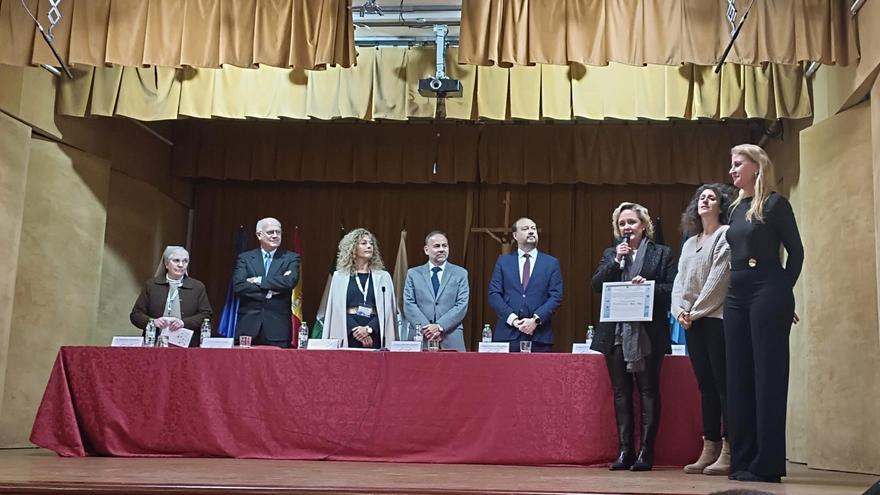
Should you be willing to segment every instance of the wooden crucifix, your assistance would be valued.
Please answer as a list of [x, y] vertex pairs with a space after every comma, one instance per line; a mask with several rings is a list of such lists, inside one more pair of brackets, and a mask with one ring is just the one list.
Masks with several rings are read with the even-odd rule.
[[473, 233], [484, 233], [488, 235], [493, 239], [500, 243], [502, 255], [510, 252], [512, 248], [512, 242], [510, 227], [510, 192], [506, 191], [503, 203], [505, 207], [504, 218], [504, 227], [474, 227], [469, 230]]

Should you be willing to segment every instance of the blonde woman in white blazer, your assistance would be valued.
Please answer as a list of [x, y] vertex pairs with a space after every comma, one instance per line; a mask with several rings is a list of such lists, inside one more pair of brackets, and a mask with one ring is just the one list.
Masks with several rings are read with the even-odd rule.
[[332, 277], [326, 310], [322, 338], [341, 339], [345, 348], [371, 348], [378, 349], [396, 339], [396, 324], [397, 304], [392, 279], [384, 267], [375, 236], [368, 229], [358, 228], [345, 235], [339, 244], [336, 270]]

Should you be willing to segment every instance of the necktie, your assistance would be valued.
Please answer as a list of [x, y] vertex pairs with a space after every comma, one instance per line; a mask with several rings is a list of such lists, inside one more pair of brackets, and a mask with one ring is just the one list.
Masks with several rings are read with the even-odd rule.
[[438, 293], [440, 283], [438, 274], [441, 270], [441, 268], [436, 266], [432, 268], [432, 272], [431, 280], [435, 297]]
[[525, 260], [523, 267], [522, 280], [523, 291], [526, 289], [530, 279], [530, 273], [531, 269], [530, 262], [530, 254], [527, 253], [523, 255]]
[[264, 275], [267, 276], [268, 274], [269, 268], [271, 264], [271, 260], [272, 258], [270, 253], [264, 253]]

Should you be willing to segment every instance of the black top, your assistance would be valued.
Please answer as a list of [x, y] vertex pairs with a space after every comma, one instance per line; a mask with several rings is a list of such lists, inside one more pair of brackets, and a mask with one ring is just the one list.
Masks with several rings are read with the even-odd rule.
[[[367, 289], [366, 303], [364, 300], [364, 296], [359, 287], [355, 279], [355, 275], [351, 275], [347, 292], [346, 301], [347, 307], [351, 307], [364, 306], [376, 309], [375, 293], [373, 285], [373, 281], [370, 273], [357, 273], [356, 275], [360, 282], [361, 286]], [[367, 286], [368, 280], [370, 284], [369, 289]]]
[[731, 252], [731, 261], [733, 265], [747, 263], [750, 258], [757, 260], [759, 265], [780, 266], [780, 244], [785, 247], [788, 254], [784, 275], [792, 287], [796, 283], [802, 268], [804, 256], [803, 247], [792, 208], [788, 200], [780, 194], [772, 192], [765, 202], [763, 222], [748, 222], [745, 216], [752, 203], [752, 198], [743, 199], [730, 214], [730, 226], [726, 233]]
[[[368, 326], [372, 328], [373, 332], [371, 336], [373, 340], [373, 348], [380, 348], [382, 343], [380, 333], [379, 321], [376, 309], [376, 301], [374, 287], [374, 282], [370, 273], [357, 273], [356, 275], [352, 275], [349, 282], [346, 297], [346, 301], [347, 307], [367, 306], [373, 309], [372, 316], [363, 316], [355, 314], [347, 314], [347, 327], [349, 347], [356, 348], [362, 348], [363, 346], [352, 334], [352, 328], [359, 326]], [[364, 296], [359, 287], [355, 277], [360, 280], [360, 285], [367, 290], [366, 303], [364, 300]], [[366, 284], [369, 280], [370, 285], [368, 289]]]

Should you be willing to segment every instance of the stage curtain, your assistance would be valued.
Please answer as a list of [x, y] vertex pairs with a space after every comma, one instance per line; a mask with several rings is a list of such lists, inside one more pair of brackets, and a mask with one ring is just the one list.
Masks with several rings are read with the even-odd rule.
[[[684, 63], [711, 65], [718, 61], [730, 38], [731, 28], [726, 18], [727, 3], [723, 1], [689, 0], [556, 0], [462, 0], [459, 63], [480, 65], [584, 64], [601, 66], [613, 62], [635, 65], [656, 64], [675, 66]], [[836, 0], [776, 0], [755, 2], [727, 61], [744, 64], [780, 63], [791, 64], [812, 60], [827, 64], [847, 65], [857, 61], [852, 17], [849, 13], [849, 3]], [[741, 0], [736, 2], [740, 17], [750, 2]]]
[[[253, 67], [260, 64], [311, 69], [335, 65], [350, 67], [356, 63], [353, 28], [349, 0], [185, 0], [68, 0], [60, 3], [61, 20], [54, 30], [55, 46], [68, 63], [102, 67], [109, 64], [129, 66], [200, 67], [219, 67], [226, 64], [242, 67]], [[23, 66], [43, 63], [53, 65], [58, 63], [19, 0], [0, 0], [0, 63]], [[31, 12], [37, 13], [46, 28], [46, 15], [50, 6], [49, 0], [26, 0]]]
[[[434, 50], [430, 48], [360, 48], [360, 64], [347, 70], [335, 66], [321, 72], [263, 66], [256, 70], [227, 66], [221, 69], [104, 67], [78, 66], [74, 81], [60, 80], [57, 100], [59, 113], [76, 116], [99, 115], [122, 115], [143, 120], [164, 120], [188, 117], [238, 119], [313, 119], [404, 120], [433, 118], [437, 113], [437, 99], [418, 95], [418, 80], [434, 74]], [[445, 117], [460, 120], [538, 120], [609, 119], [634, 120], [780, 118], [800, 119], [813, 114], [803, 67], [768, 64], [757, 66], [727, 64], [717, 76], [712, 67], [689, 64], [676, 67], [653, 65], [641, 67], [612, 63], [605, 67], [540, 65], [505, 68], [450, 64], [448, 74], [462, 81], [463, 97], [445, 99]], [[449, 49], [449, 63], [456, 57], [456, 49]]]
[[712, 123], [628, 124], [624, 123], [527, 125], [446, 123], [440, 124], [392, 124], [370, 125], [354, 123], [327, 124], [282, 122], [278, 123], [212, 122], [187, 121], [178, 123], [175, 130], [174, 171], [178, 176], [220, 179], [422, 184], [433, 183], [550, 184], [694, 184], [723, 180], [727, 171], [729, 150], [733, 145], [752, 141], [747, 123]]

